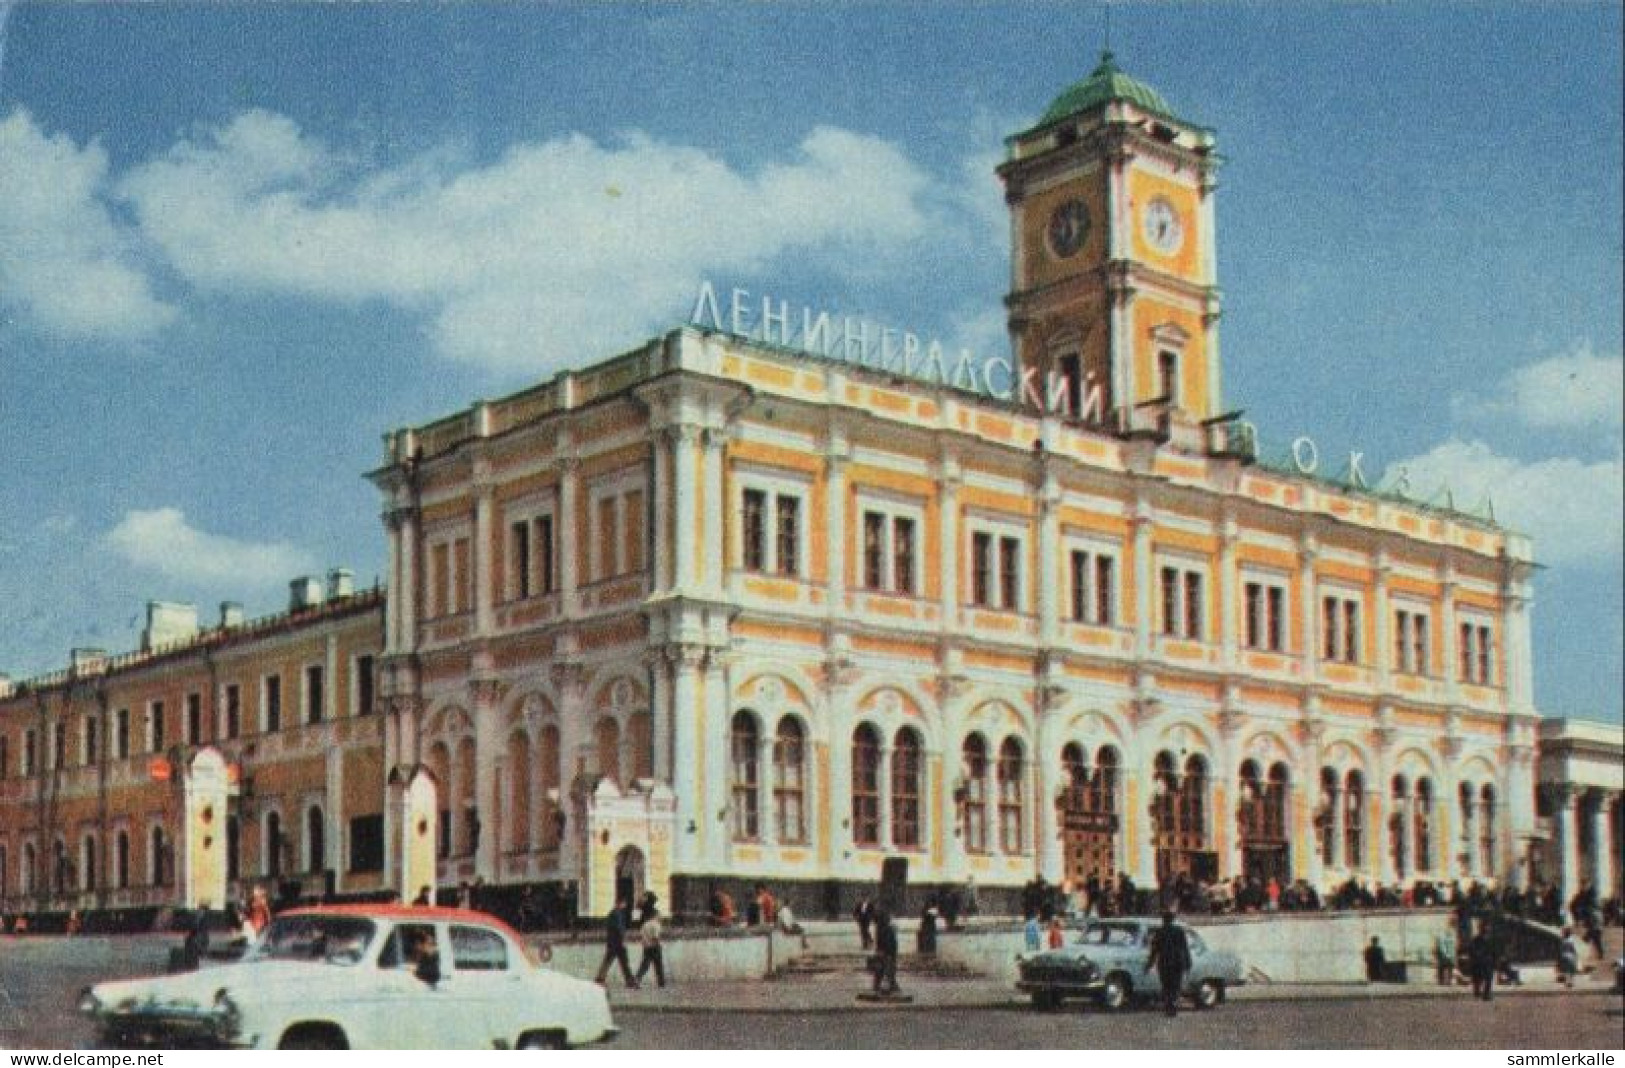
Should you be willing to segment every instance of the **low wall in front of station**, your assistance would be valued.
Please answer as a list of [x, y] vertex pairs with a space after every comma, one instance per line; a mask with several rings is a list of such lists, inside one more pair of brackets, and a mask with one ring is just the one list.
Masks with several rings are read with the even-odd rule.
[[[668, 929], [662, 944], [666, 972], [685, 981], [761, 978], [781, 968], [803, 952], [801, 939], [768, 928], [740, 928], [726, 929]], [[604, 958], [604, 937], [587, 934], [560, 938], [533, 936], [526, 938], [533, 946], [545, 946], [550, 954], [549, 966], [566, 974], [587, 979], [595, 977]], [[636, 930], [628, 935], [627, 954], [631, 966], [635, 972], [643, 955]], [[620, 982], [613, 970], [608, 983]]]

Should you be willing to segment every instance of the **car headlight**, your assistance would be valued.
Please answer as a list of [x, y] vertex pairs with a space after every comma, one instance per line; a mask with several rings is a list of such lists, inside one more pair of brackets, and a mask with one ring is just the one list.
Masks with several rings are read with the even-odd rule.
[[98, 1014], [102, 1008], [102, 1004], [91, 988], [86, 986], [81, 992], [77, 1000], [77, 1007], [79, 1011], [88, 1015]]

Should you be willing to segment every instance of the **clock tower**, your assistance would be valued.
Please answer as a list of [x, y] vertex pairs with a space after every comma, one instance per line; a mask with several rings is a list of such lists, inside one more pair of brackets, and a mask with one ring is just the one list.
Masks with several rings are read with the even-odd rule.
[[1107, 52], [1093, 73], [1058, 96], [1035, 126], [1008, 139], [1009, 158], [999, 169], [1012, 215], [1012, 285], [1006, 302], [1016, 366], [1036, 370], [1050, 397], [1059, 396], [1071, 418], [1123, 432], [1149, 432], [1183, 441], [1180, 428], [1194, 428], [1220, 411], [1219, 308], [1213, 237], [1213, 197], [1217, 159], [1212, 131], [1177, 118], [1158, 92], [1122, 73]]

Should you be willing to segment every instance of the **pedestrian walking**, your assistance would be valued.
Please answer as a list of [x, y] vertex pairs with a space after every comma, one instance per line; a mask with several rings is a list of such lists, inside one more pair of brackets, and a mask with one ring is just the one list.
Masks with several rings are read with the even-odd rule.
[[635, 978], [640, 985], [644, 977], [652, 967], [654, 971], [658, 987], [665, 988], [666, 978], [663, 961], [663, 949], [662, 942], [663, 928], [658, 908], [653, 903], [646, 903], [644, 907], [644, 921], [639, 929], [642, 954]]
[[862, 896], [852, 912], [859, 932], [863, 951], [867, 951], [874, 947], [874, 941], [872, 930], [875, 919], [875, 913], [873, 904], [869, 896]]
[[1574, 936], [1572, 927], [1563, 927], [1557, 965], [1557, 976], [1560, 983], [1567, 987], [1572, 987], [1579, 970], [1579, 946]]
[[922, 911], [917, 932], [917, 952], [922, 955], [934, 955], [937, 950], [937, 909], [934, 900], [928, 900]]
[[1436, 938], [1434, 948], [1436, 971], [1436, 980], [1439, 985], [1453, 985], [1455, 977], [1456, 959], [1457, 950], [1454, 923], [1447, 923], [1444, 929]]
[[1061, 949], [1064, 945], [1064, 928], [1062, 919], [1058, 916], [1052, 920], [1047, 933], [1047, 943], [1049, 949]]
[[1165, 1014], [1170, 1017], [1176, 1016], [1178, 1000], [1183, 987], [1185, 977], [1191, 969], [1192, 961], [1188, 938], [1184, 929], [1175, 925], [1175, 913], [1165, 910], [1162, 915], [1162, 926], [1152, 932], [1149, 951], [1145, 971], [1157, 970], [1161, 987]]
[[262, 886], [255, 886], [252, 891], [249, 904], [246, 911], [246, 923], [252, 930], [256, 939], [270, 922], [271, 914], [266, 889]]
[[1038, 952], [1041, 947], [1042, 931], [1039, 920], [1035, 913], [1027, 917], [1024, 928], [1024, 939], [1027, 952], [1031, 953]]
[[897, 993], [899, 989], [896, 976], [899, 949], [897, 929], [889, 913], [883, 909], [875, 914], [875, 953], [873, 973], [873, 991], [878, 994], [889, 995]]
[[1496, 950], [1482, 924], [1467, 945], [1468, 963], [1474, 998], [1487, 1001], [1492, 1000], [1496, 966]]
[[604, 984], [612, 963], [618, 964], [627, 988], [635, 989], [640, 985], [630, 968], [625, 942], [630, 912], [630, 902], [623, 898], [617, 901], [605, 918], [605, 953], [595, 980], [600, 985]]

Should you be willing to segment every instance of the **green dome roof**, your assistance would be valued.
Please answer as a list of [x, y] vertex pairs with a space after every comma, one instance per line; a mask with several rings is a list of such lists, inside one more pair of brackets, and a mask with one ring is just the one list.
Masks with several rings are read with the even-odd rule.
[[1127, 100], [1143, 110], [1170, 118], [1175, 118], [1171, 108], [1157, 91], [1121, 72], [1115, 63], [1113, 55], [1109, 52], [1103, 52], [1100, 64], [1086, 79], [1071, 86], [1058, 96], [1046, 111], [1040, 121], [1041, 126], [1096, 107], [1113, 100]]

